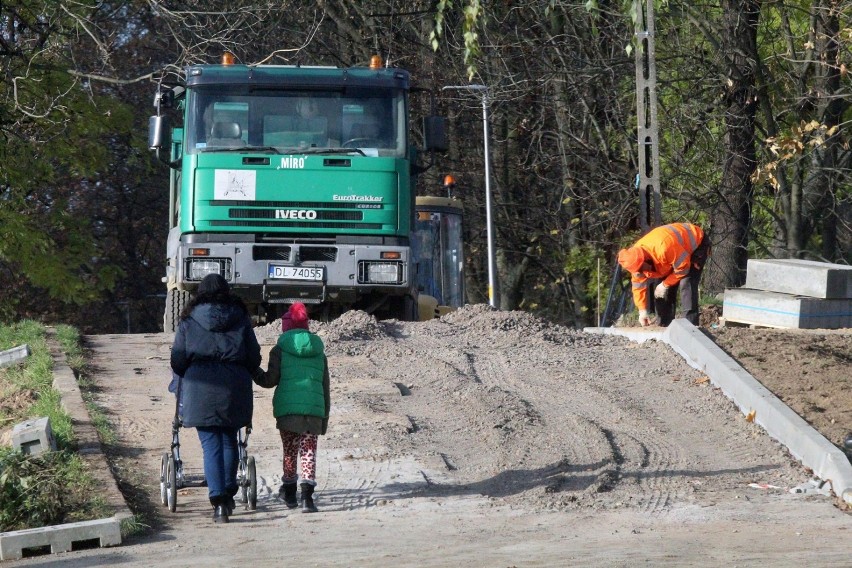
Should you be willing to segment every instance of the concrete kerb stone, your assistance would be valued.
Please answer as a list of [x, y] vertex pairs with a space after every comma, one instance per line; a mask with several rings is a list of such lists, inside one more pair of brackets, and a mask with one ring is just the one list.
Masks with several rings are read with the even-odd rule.
[[733, 400], [744, 414], [754, 413], [754, 421], [764, 428], [770, 436], [782, 443], [793, 455], [823, 480], [830, 482], [833, 492], [852, 505], [852, 465], [842, 452], [775, 396], [700, 330], [685, 319], [676, 319], [661, 333], [621, 328], [585, 328], [585, 332], [620, 335], [639, 342], [649, 339], [655, 339], [667, 343], [693, 367], [705, 373], [713, 384], [721, 389], [724, 394]]
[[81, 394], [76, 377], [55, 341], [51, 340], [53, 336], [49, 333], [48, 338], [54, 365], [53, 374], [54, 378], [53, 385], [60, 393], [62, 406], [71, 419], [78, 452], [87, 464], [89, 471], [101, 488], [101, 494], [114, 511], [114, 516], [120, 520], [132, 518], [132, 513], [119, 489], [103, 451], [96, 429]]
[[852, 503], [852, 466], [844, 453], [823, 436], [766, 388], [700, 330], [684, 319], [677, 319], [666, 329], [663, 339], [693, 367], [706, 373], [712, 382], [737, 404], [744, 414], [754, 413], [754, 420], [766, 430], [769, 435], [785, 445], [792, 454], [822, 479], [831, 483], [833, 491], [847, 503]]
[[650, 340], [662, 341], [665, 328], [652, 328], [648, 329], [642, 328], [628, 328], [606, 327], [586, 327], [583, 332], [590, 333], [621, 336], [636, 342], [641, 343]]
[[71, 551], [75, 542], [81, 542], [98, 540], [100, 547], [116, 546], [121, 544], [120, 521], [115, 517], [110, 518], [79, 522], [45, 527], [0, 533], [0, 560], [15, 560], [23, 558], [23, 550], [50, 546], [52, 554]]
[[113, 517], [89, 521], [0, 533], [0, 560], [19, 558], [24, 548], [51, 545], [51, 553], [70, 551], [72, 542], [99, 539], [100, 546], [121, 545], [120, 522], [133, 516], [120, 490], [103, 453], [96, 429], [83, 399], [75, 376], [53, 338], [53, 331], [48, 329], [48, 342], [54, 362], [53, 375], [53, 385], [60, 394], [62, 407], [71, 419], [78, 450], [95, 482], [99, 486], [101, 495], [114, 512]]

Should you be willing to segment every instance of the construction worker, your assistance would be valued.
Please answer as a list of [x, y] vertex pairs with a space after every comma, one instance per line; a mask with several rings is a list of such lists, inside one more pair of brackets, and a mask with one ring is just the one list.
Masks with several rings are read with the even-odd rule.
[[674, 318], [677, 293], [680, 289], [681, 310], [686, 310], [685, 316], [694, 326], [699, 324], [698, 285], [702, 271], [710, 252], [710, 241], [699, 226], [687, 223], [675, 223], [654, 228], [630, 247], [618, 252], [618, 262], [624, 270], [630, 273], [634, 303], [639, 311], [639, 322], [643, 327], [650, 325], [650, 303], [647, 291], [649, 280], [659, 280], [654, 289], [655, 308], [662, 327], [668, 326]]

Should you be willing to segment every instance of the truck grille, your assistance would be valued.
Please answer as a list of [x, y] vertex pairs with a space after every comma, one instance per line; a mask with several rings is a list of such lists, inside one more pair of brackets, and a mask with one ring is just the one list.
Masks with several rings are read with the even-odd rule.
[[298, 251], [298, 262], [311, 261], [317, 261], [332, 262], [336, 261], [337, 251], [336, 247], [315, 247], [301, 246]]
[[323, 222], [308, 222], [249, 220], [214, 220], [209, 222], [209, 226], [222, 227], [266, 227], [289, 228], [324, 229], [341, 230], [339, 229], [368, 230], [381, 230], [385, 228], [382, 224], [374, 223], [345, 223]]
[[[234, 219], [279, 219], [283, 221], [290, 220], [281, 218], [276, 216], [277, 210], [253, 209], [239, 209], [235, 208], [229, 210], [229, 218]], [[359, 211], [327, 211], [317, 210], [315, 219], [320, 220], [345, 221], [355, 221], [363, 219], [363, 212]], [[287, 209], [283, 211], [291, 211]]]
[[282, 247], [272, 246], [255, 246], [253, 249], [253, 260], [258, 261], [290, 261], [291, 249], [289, 246]]

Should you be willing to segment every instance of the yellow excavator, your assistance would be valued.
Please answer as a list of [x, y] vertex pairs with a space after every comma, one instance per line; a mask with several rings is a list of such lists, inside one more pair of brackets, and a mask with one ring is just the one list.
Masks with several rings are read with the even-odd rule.
[[447, 175], [444, 180], [444, 187], [448, 192], [448, 197], [426, 196], [416, 196], [416, 220], [412, 242], [413, 254], [416, 261], [416, 279], [418, 290], [418, 306], [421, 321], [438, 318], [463, 306], [465, 302], [462, 228], [463, 212], [462, 202], [450, 195], [456, 183], [452, 175]]

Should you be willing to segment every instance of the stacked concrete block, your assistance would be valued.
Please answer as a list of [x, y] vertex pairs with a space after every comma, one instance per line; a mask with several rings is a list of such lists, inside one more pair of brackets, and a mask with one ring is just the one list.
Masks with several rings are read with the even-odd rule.
[[783, 259], [749, 259], [747, 266], [747, 272], [745, 288], [816, 298], [831, 299], [852, 299], [852, 266], [841, 265], [807, 260]]
[[34, 455], [39, 454], [43, 452], [55, 450], [56, 445], [48, 417], [41, 417], [18, 424], [14, 426], [12, 434], [12, 441], [13, 447], [25, 454]]
[[835, 329], [852, 327], [852, 266], [793, 259], [749, 259], [747, 267], [746, 287], [726, 290], [723, 306], [723, 316], [726, 321], [773, 327], [811, 329]]

